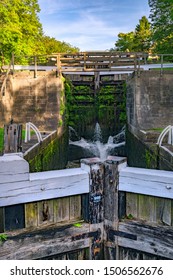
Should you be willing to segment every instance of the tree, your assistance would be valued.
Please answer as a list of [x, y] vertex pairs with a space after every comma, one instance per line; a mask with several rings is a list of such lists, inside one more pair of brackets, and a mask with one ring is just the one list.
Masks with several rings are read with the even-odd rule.
[[117, 50], [120, 51], [127, 51], [127, 50], [131, 52], [132, 51], [134, 50], [134, 34], [135, 36], [134, 32], [131, 32], [127, 33], [119, 33], [118, 35], [118, 39], [116, 43], [115, 44]]
[[137, 51], [148, 52], [151, 46], [151, 36], [152, 32], [151, 29], [151, 25], [148, 20], [144, 15], [139, 21], [139, 23], [136, 27], [135, 29], [134, 42], [134, 50]]
[[148, 20], [144, 15], [139, 21], [139, 25], [138, 23], [134, 31], [127, 33], [119, 33], [117, 42], [115, 44], [117, 50], [120, 51], [127, 51], [127, 50], [131, 52], [135, 51], [142, 52], [148, 52], [150, 48], [151, 44], [151, 35], [152, 31], [151, 30], [151, 26]]
[[153, 37], [152, 37], [154, 44], [155, 48], [155, 52], [162, 53], [172, 53], [173, 51], [173, 4], [172, 0], [149, 0], [150, 12], [150, 16], [152, 25], [153, 33]]
[[[40, 8], [38, 4], [38, 0], [0, 0], [0, 55], [3, 55], [4, 63], [8, 63], [11, 59], [13, 52], [17, 56], [29, 55], [46, 54], [50, 54], [53, 52], [73, 52], [79, 51], [79, 49], [70, 45], [70, 44], [63, 42], [57, 40], [48, 36], [45, 36], [43, 32], [42, 25], [39, 20], [38, 13], [40, 12]], [[21, 62], [21, 58], [19, 58], [17, 62]]]
[[52, 37], [47, 36], [43, 36], [42, 41], [44, 45], [45, 51], [44, 53], [47, 54], [63, 52], [78, 52], [79, 50], [79, 48], [71, 46], [69, 43], [59, 41]]
[[16, 55], [25, 54], [31, 54], [36, 51], [37, 43], [41, 38], [43, 34], [42, 27], [41, 23], [39, 22], [38, 13], [40, 10], [37, 0], [1, 0], [0, 7], [0, 47], [1, 51], [7, 60], [9, 61], [13, 51]]

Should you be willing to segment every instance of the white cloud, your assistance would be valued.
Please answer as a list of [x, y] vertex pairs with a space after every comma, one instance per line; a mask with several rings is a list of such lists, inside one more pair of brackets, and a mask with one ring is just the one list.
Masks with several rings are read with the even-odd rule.
[[[81, 50], [85, 50], [89, 48], [94, 48], [95, 45], [97, 49], [105, 49], [113, 47], [115, 41], [115, 37], [119, 32], [119, 28], [107, 25], [107, 23], [90, 14], [85, 14], [84, 17], [81, 13], [81, 17], [71, 22], [64, 24], [63, 22], [53, 26], [55, 27], [52, 30], [52, 24], [50, 23], [46, 25], [44, 29], [46, 33], [53, 37], [57, 38], [64, 41], [68, 42], [73, 45], [78, 46]], [[113, 38], [111, 43], [110, 38]]]
[[[118, 33], [123, 32], [125, 33], [133, 30], [141, 17], [147, 13], [146, 4], [148, 0], [120, 0], [100, 0], [94, 1], [90, 0], [86, 1], [82, 0], [37, 0], [42, 10], [40, 14], [40, 19], [43, 25], [44, 32], [49, 36], [54, 37], [58, 40], [67, 42], [74, 46], [78, 46], [81, 50], [96, 49], [109, 49], [113, 47], [117, 38]], [[142, 1], [145, 5], [145, 9], [143, 8]], [[139, 6], [134, 5], [137, 2]]]

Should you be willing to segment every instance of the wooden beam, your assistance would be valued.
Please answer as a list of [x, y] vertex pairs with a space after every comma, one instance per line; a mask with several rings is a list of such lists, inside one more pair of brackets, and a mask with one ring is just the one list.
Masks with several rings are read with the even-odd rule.
[[33, 173], [30, 174], [30, 180], [23, 182], [19, 181], [8, 184], [0, 184], [0, 207], [10, 205], [38, 201], [46, 199], [58, 198], [61, 197], [70, 196], [87, 193], [89, 192], [89, 177], [88, 173], [78, 168], [74, 169], [71, 169]]
[[161, 170], [147, 169], [140, 168], [126, 167], [120, 171], [119, 182], [119, 190], [133, 193], [142, 194], [158, 197], [173, 199], [173, 172], [165, 171]]
[[[81, 227], [76, 227], [71, 224], [58, 226], [56, 225], [47, 226], [46, 228], [38, 228], [34, 230], [23, 230], [14, 232], [7, 233], [8, 237], [6, 241], [1, 244], [0, 257], [1, 261], [6, 259], [11, 260], [17, 259], [19, 260], [36, 259], [40, 259], [45, 257], [49, 257], [53, 255], [61, 254], [72, 251], [80, 249], [87, 248], [90, 246], [90, 238], [87, 237], [87, 233], [89, 233], [89, 224], [80, 223]], [[76, 239], [72, 237], [81, 235], [85, 234], [87, 238], [80, 239]]]
[[0, 167], [1, 165], [0, 174], [0, 207], [23, 203], [32, 202], [62, 197], [77, 195], [87, 193], [89, 192], [89, 174], [85, 171], [80, 168], [76, 168], [70, 169], [49, 171], [43, 172], [33, 173], [29, 173], [29, 166], [27, 162], [22, 158], [18, 155], [12, 155], [8, 156], [4, 156], [0, 157]]
[[[173, 229], [169, 227], [165, 226], [153, 226], [139, 222], [133, 221], [125, 221], [119, 223], [119, 230], [120, 232], [124, 232], [127, 234], [124, 237], [118, 236], [118, 244], [120, 247], [124, 247], [133, 249], [138, 250], [142, 252], [150, 253], [154, 255], [162, 256], [169, 259], [173, 259], [173, 248], [172, 244], [173, 236]], [[136, 236], [136, 240], [128, 238], [127, 239], [128, 234]]]
[[[128, 67], [122, 68], [124, 67], [108, 68], [87, 68], [83, 69], [82, 67], [76, 68], [72, 67], [68, 67], [66, 68], [62, 68], [62, 72], [64, 73], [69, 72], [97, 72], [95, 71], [102, 72], [109, 72], [111, 71], [116, 73], [117, 72], [131, 72], [136, 71], [136, 68], [132, 67]], [[141, 71], [144, 69], [140, 68], [140, 72]]]

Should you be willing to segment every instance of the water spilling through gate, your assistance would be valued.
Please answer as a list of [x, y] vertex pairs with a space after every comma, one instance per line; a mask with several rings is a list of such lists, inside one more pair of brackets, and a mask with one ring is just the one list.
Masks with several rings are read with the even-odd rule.
[[78, 160], [82, 158], [95, 157], [99, 157], [101, 161], [107, 160], [106, 159], [108, 155], [123, 155], [124, 157], [125, 149], [125, 126], [121, 131], [121, 132], [114, 136], [109, 136], [106, 143], [103, 143], [103, 140], [101, 128], [99, 124], [100, 123], [96, 123], [95, 128], [93, 132], [93, 139], [89, 140], [87, 140], [79, 136], [78, 135], [76, 131], [71, 127], [69, 127], [69, 134], [70, 138], [69, 143], [69, 160]]

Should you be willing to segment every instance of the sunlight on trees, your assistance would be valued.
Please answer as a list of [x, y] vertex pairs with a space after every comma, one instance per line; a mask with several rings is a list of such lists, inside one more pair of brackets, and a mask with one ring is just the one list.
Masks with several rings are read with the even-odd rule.
[[43, 29], [38, 16], [40, 9], [38, 2], [38, 0], [1, 0], [0, 3], [0, 53], [2, 57], [3, 63], [9, 63], [14, 52], [16, 56], [23, 55], [44, 54], [54, 52], [70, 52], [79, 51], [79, 49], [74, 47], [67, 43], [58, 41], [54, 38], [49, 37], [44, 35]]

